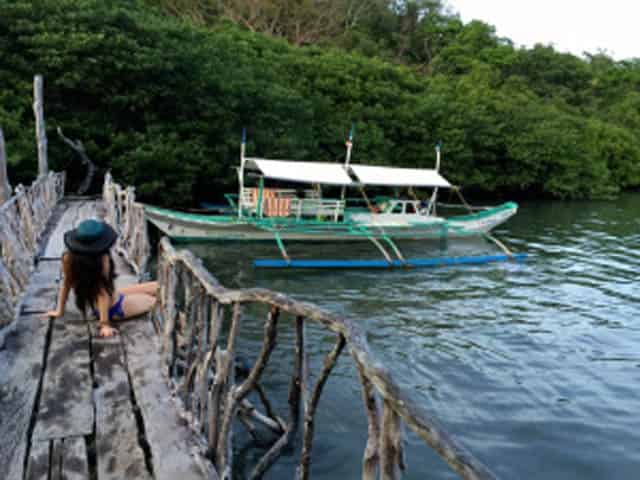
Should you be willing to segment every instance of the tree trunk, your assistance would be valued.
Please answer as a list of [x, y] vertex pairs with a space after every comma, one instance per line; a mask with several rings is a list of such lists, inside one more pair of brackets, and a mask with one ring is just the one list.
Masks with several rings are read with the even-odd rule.
[[0, 127], [0, 204], [6, 202], [11, 196], [11, 187], [8, 181], [7, 166], [7, 159], [6, 155], [4, 138], [3, 133]]
[[36, 136], [38, 152], [38, 176], [40, 177], [48, 174], [47, 143], [43, 107], [43, 79], [42, 75], [36, 75], [34, 78], [34, 101], [33, 106], [36, 122]]

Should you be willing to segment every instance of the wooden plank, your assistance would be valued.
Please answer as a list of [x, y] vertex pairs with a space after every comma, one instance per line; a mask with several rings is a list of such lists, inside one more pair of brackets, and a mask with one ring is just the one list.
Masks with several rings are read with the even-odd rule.
[[54, 320], [51, 342], [39, 411], [32, 439], [42, 440], [92, 434], [93, 429], [94, 415], [92, 395], [92, 380], [90, 370], [89, 336], [86, 322], [72, 307], [64, 317]]
[[44, 352], [49, 322], [33, 315], [22, 315], [17, 319], [15, 330], [6, 337], [5, 345], [0, 354], [0, 478], [10, 480], [23, 480], [25, 456], [27, 449], [29, 427], [37, 397], [43, 369]]
[[139, 443], [137, 423], [130, 398], [130, 388], [121, 344], [111, 339], [106, 341], [94, 339], [93, 346], [95, 369], [95, 379], [97, 386], [95, 393], [96, 403], [96, 445], [98, 480], [118, 480], [126, 478], [145, 479], [152, 478], [146, 466], [144, 452]]
[[[44, 229], [39, 238], [37, 256], [39, 260], [49, 260], [45, 255], [45, 250], [52, 237], [55, 232], [59, 222], [63, 217], [70, 204], [70, 202], [62, 200], [54, 206], [51, 212], [50, 216]], [[60, 260], [59, 255], [53, 259]]]
[[43, 257], [50, 258], [60, 258], [65, 251], [65, 247], [63, 237], [66, 231], [76, 227], [82, 221], [96, 216], [96, 202], [92, 200], [78, 201], [68, 202], [68, 206], [50, 235], [47, 243], [44, 249]]
[[64, 439], [64, 448], [62, 453], [60, 473], [60, 480], [89, 480], [88, 456], [84, 437], [73, 437]]
[[41, 281], [53, 279], [55, 281], [61, 277], [61, 269], [62, 265], [60, 260], [52, 260], [50, 261], [40, 261], [36, 266], [32, 274], [32, 278], [36, 278]]
[[64, 444], [64, 439], [56, 439], [51, 442], [50, 471], [49, 476], [50, 480], [61, 480], [62, 466], [62, 460]]
[[156, 335], [149, 318], [141, 319], [122, 323], [120, 327], [121, 335], [124, 344], [136, 400], [143, 418], [146, 434], [146, 438], [151, 450], [153, 461], [153, 468], [156, 480], [171, 480], [177, 478], [184, 480], [193, 480], [207, 478], [215, 478], [215, 474], [209, 464], [198, 454], [199, 448], [192, 432], [180, 419], [178, 411], [167, 385], [166, 380], [161, 373], [165, 367], [159, 353], [159, 346], [155, 340]]
[[59, 288], [59, 284], [61, 265], [61, 261], [45, 261], [39, 262], [31, 277], [25, 293], [22, 308], [22, 313], [43, 313], [56, 307]]
[[81, 202], [66, 202], [66, 209], [59, 220], [57, 224], [53, 229], [44, 248], [43, 256], [49, 258], [60, 258], [65, 250], [63, 239], [64, 232], [73, 227], [76, 222], [78, 213], [78, 208]]
[[40, 442], [34, 442], [31, 447], [26, 476], [26, 480], [49, 480], [50, 460], [50, 455], [51, 441], [42, 441]]

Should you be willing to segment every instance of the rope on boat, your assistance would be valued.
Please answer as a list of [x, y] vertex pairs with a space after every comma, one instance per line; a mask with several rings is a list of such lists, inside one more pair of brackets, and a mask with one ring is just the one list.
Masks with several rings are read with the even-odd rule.
[[463, 196], [461, 192], [460, 187], [456, 186], [452, 186], [452, 190], [457, 194], [462, 203], [467, 209], [470, 213], [474, 213], [472, 207], [468, 204], [466, 200]]
[[361, 186], [360, 185], [359, 189], [365, 201], [370, 212], [374, 213], [378, 213], [377, 209], [376, 208], [370, 201], [366, 193], [365, 189]]

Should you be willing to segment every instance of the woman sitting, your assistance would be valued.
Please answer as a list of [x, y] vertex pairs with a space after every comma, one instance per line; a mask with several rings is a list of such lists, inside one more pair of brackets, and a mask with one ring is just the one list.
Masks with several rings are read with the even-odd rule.
[[69, 293], [72, 288], [75, 295], [75, 302], [78, 309], [86, 316], [86, 312], [89, 308], [98, 320], [99, 329], [98, 336], [109, 337], [118, 333], [112, 326], [112, 322], [138, 316], [148, 312], [152, 309], [156, 301], [157, 282], [150, 282], [124, 287], [116, 291], [114, 284], [116, 276], [110, 250], [118, 235], [108, 224], [95, 220], [86, 220], [79, 224], [77, 228], [66, 232], [64, 236], [64, 242], [68, 250], [62, 257], [63, 273], [64, 277], [61, 286], [57, 310], [46, 312], [46, 317], [61, 317], [64, 313]]

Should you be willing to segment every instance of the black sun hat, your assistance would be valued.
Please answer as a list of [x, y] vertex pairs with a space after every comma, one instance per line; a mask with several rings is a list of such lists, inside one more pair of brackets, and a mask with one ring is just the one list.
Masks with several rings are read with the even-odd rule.
[[65, 232], [64, 237], [64, 242], [71, 252], [82, 254], [99, 254], [104, 253], [109, 250], [117, 238], [117, 233], [107, 223], [91, 219], [82, 222], [74, 229]]

